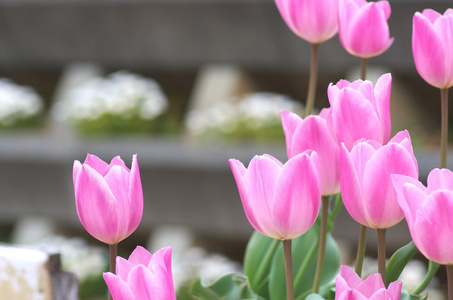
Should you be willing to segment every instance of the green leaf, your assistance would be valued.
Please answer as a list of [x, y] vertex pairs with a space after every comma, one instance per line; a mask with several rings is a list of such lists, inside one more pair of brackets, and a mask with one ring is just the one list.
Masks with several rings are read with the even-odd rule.
[[[320, 231], [319, 227], [316, 223], [312, 228], [303, 235], [297, 238], [292, 241], [293, 266], [294, 272], [294, 287], [296, 299], [305, 299], [311, 291], [317, 262], [319, 238]], [[274, 300], [284, 299], [286, 296], [286, 281], [283, 248], [279, 246], [273, 258], [270, 272], [268, 288], [269, 288], [269, 299]], [[329, 284], [335, 277], [339, 268], [339, 250], [336, 243], [329, 233], [327, 236], [325, 257], [321, 279], [321, 285]], [[327, 289], [320, 289], [325, 291]]]
[[318, 294], [313, 293], [309, 294], [306, 298], [306, 300], [326, 300], [325, 298]]
[[429, 297], [428, 296], [427, 294], [423, 295], [416, 295], [410, 294], [407, 290], [403, 289], [401, 295], [400, 300], [425, 300]]
[[247, 277], [241, 274], [232, 273], [225, 275], [212, 284], [206, 286], [202, 283], [201, 279], [196, 280], [189, 291], [195, 299], [204, 300], [221, 300], [219, 299], [228, 300], [265, 300], [265, 299], [257, 295], [251, 290]]
[[264, 236], [257, 232], [254, 232], [248, 243], [245, 253], [244, 264], [244, 271], [250, 283], [250, 285], [254, 292], [263, 297], [269, 299], [268, 285], [269, 277], [272, 261], [277, 250], [282, 247], [281, 245], [281, 241]]
[[392, 256], [387, 264], [386, 271], [386, 287], [392, 282], [397, 280], [405, 267], [412, 258], [418, 251], [412, 240], [411, 242], [396, 251]]

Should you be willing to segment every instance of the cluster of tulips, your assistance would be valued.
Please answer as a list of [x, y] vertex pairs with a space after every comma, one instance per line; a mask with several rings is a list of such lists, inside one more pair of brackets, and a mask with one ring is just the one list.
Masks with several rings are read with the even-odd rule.
[[[392, 11], [387, 1], [369, 2], [362, 0], [275, 0], [282, 17], [294, 33], [312, 44], [312, 63], [306, 109], [304, 119], [289, 111], [281, 111], [282, 126], [286, 137], [288, 160], [282, 163], [270, 155], [254, 156], [247, 168], [239, 161], [231, 158], [230, 163], [247, 219], [256, 231], [247, 250], [245, 266], [246, 277], [228, 277], [209, 287], [198, 285], [192, 290], [199, 299], [363, 299], [402, 299], [402, 283], [395, 279], [418, 249], [430, 262], [429, 272], [417, 290], [406, 293], [407, 299], [418, 299], [440, 265], [447, 265], [449, 299], [453, 299], [453, 223], [453, 172], [445, 168], [447, 159], [448, 90], [453, 84], [453, 9], [448, 9], [444, 14], [428, 9], [414, 14], [412, 45], [416, 68], [423, 79], [441, 90], [442, 116], [440, 167], [430, 171], [426, 188], [418, 179], [418, 164], [412, 148], [409, 132], [404, 130], [391, 137], [390, 99], [392, 80], [391, 74], [383, 74], [375, 85], [366, 79], [366, 60], [385, 52], [392, 44], [387, 21]], [[153, 255], [139, 246], [127, 260], [116, 256], [116, 245], [132, 233], [138, 226], [143, 212], [143, 197], [137, 158], [133, 157], [131, 169], [117, 156], [109, 165], [94, 155], [88, 155], [84, 163], [75, 162], [73, 175], [77, 211], [81, 222], [90, 235], [111, 246], [111, 271], [103, 275], [114, 300], [176, 299], [171, 270], [171, 248], [161, 249]], [[361, 79], [351, 82], [343, 80], [329, 86], [327, 90], [330, 107], [322, 110], [319, 115], [311, 115], [317, 74], [317, 47], [323, 42], [333, 37], [338, 32], [341, 43], [348, 52], [361, 60]], [[330, 258], [326, 253], [332, 242], [328, 232], [336, 214], [343, 203], [350, 216], [361, 225], [355, 270], [347, 266], [335, 267], [333, 278], [325, 279], [323, 273]], [[386, 264], [385, 231], [405, 218], [413, 241], [397, 251]], [[293, 270], [293, 257], [307, 256], [306, 269], [315, 251], [291, 253], [296, 247], [292, 241], [306, 244], [308, 250], [317, 245], [316, 271], [308, 277], [313, 286], [306, 291], [299, 287], [304, 284], [299, 270]], [[362, 279], [361, 271], [365, 249], [367, 228], [377, 229], [378, 242], [378, 272]], [[278, 272], [279, 266], [269, 262], [277, 251], [276, 242], [283, 241], [285, 291], [280, 292], [278, 284], [269, 283], [276, 277], [267, 273]], [[315, 242], [298, 242], [304, 238], [314, 238], [311, 229], [315, 223], [320, 223]], [[248, 272], [253, 264], [259, 266]]]

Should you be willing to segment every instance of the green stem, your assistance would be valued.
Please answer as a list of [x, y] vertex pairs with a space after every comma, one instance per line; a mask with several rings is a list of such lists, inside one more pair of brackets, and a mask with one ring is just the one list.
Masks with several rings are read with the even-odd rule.
[[293, 273], [292, 261], [291, 246], [291, 241], [293, 240], [283, 240], [282, 242], [283, 244], [285, 261], [286, 281], [287, 296], [287, 300], [294, 300], [294, 294]]
[[305, 113], [305, 117], [309, 116], [311, 113], [314, 106], [317, 82], [318, 56], [318, 51], [319, 45], [317, 44], [311, 44], [311, 62], [310, 69], [309, 84], [308, 88], [306, 106]]
[[441, 164], [440, 168], [446, 168], [447, 164], [447, 156], [448, 134], [448, 88], [443, 88], [445, 89], [441, 89]]
[[453, 265], [446, 265], [447, 273], [447, 277], [448, 287], [447, 285], [448, 291], [448, 300], [453, 300]]
[[366, 80], [367, 63], [367, 59], [366, 58], [362, 58], [361, 60], [361, 64], [360, 79], [365, 80]]
[[381, 275], [383, 282], [386, 282], [386, 231], [387, 229], [383, 228], [385, 229], [377, 229], [378, 252], [378, 270]]
[[[117, 248], [118, 244], [109, 244], [110, 262], [110, 272], [114, 274], [116, 274], [116, 266]], [[111, 294], [109, 292], [109, 299], [111, 300], [113, 299]]]
[[425, 277], [422, 282], [411, 294], [418, 295], [424, 291], [435, 275], [440, 266], [440, 265], [432, 261], [429, 261], [429, 264], [428, 271]]
[[329, 202], [329, 196], [322, 196], [322, 203], [321, 220], [321, 224], [319, 244], [319, 248], [317, 264], [313, 285], [313, 293], [318, 293], [320, 284], [324, 259], [326, 245], [327, 227], [328, 216]]
[[364, 257], [365, 256], [366, 246], [367, 231], [367, 227], [363, 225], [361, 225], [360, 230], [358, 247], [357, 251], [356, 262], [355, 270], [359, 277], [361, 277], [362, 270]]

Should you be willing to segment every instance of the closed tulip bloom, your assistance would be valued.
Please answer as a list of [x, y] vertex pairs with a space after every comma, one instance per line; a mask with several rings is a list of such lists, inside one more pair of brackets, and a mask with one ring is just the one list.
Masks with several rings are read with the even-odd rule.
[[385, 144], [389, 141], [391, 132], [390, 102], [392, 78], [390, 73], [381, 76], [373, 89], [373, 82], [366, 80], [358, 80], [351, 82], [344, 80], [340, 80], [336, 85], [330, 84], [328, 88], [328, 97], [331, 107], [331, 115], [334, 132], [339, 143], [344, 143], [349, 151], [356, 141], [363, 138], [368, 139], [375, 140], [381, 144]]
[[233, 159], [229, 160], [232, 171], [235, 178], [246, 216], [255, 230], [268, 237], [283, 240], [293, 239], [305, 233], [313, 224], [317, 217], [320, 205], [321, 191], [320, 176], [318, 170], [319, 162], [316, 152], [304, 152], [289, 159], [284, 165], [279, 161], [270, 155], [256, 156], [252, 159], [247, 170], [240, 161]]
[[390, 4], [386, 1], [372, 2], [368, 2], [364, 0], [340, 0], [339, 15], [339, 39], [346, 51], [355, 56], [362, 58], [368, 58], [380, 55], [388, 49], [392, 44], [394, 39], [390, 37], [388, 22], [391, 12]]
[[398, 204], [396, 191], [394, 190], [391, 174], [401, 174], [414, 178], [418, 178], [418, 169], [417, 162], [414, 155], [409, 134], [406, 130], [397, 134], [388, 144], [383, 146], [375, 141], [369, 140], [368, 141], [362, 140], [358, 141], [350, 151], [342, 144], [340, 155], [340, 166], [341, 170], [340, 183], [343, 201], [347, 210], [353, 219], [359, 223], [365, 226], [377, 229], [383, 229], [388, 228], [396, 224], [402, 220], [404, 216], [403, 212]]
[[335, 300], [364, 300], [368, 299], [377, 300], [399, 300], [401, 295], [402, 282], [398, 281], [393, 282], [386, 288], [383, 282], [381, 275], [377, 273], [369, 275], [365, 280], [361, 279], [354, 270], [347, 266], [343, 265], [341, 267], [340, 274], [336, 277], [335, 296]]
[[333, 37], [338, 32], [338, 10], [339, 0], [274, 0], [279, 10], [282, 17], [290, 29], [297, 35], [303, 39], [313, 44], [319, 44]]
[[176, 300], [171, 267], [171, 247], [163, 248], [152, 254], [142, 247], [138, 246], [131, 254], [128, 260], [121, 257], [117, 257], [116, 262], [116, 274], [108, 272], [103, 274], [104, 279], [114, 300]]
[[393, 181], [398, 197], [398, 202], [404, 213], [412, 239], [419, 250], [425, 257], [440, 264], [450, 265], [453, 264], [453, 245], [452, 241], [453, 233], [453, 172], [447, 169], [434, 169], [429, 173], [426, 187], [416, 179], [401, 175], [393, 175]]
[[307, 150], [312, 150], [317, 152], [320, 161], [321, 189], [322, 195], [331, 195], [340, 192], [340, 181], [339, 158], [340, 149], [331, 127], [325, 118], [329, 113], [329, 109], [324, 109], [319, 116], [311, 115], [302, 120], [297, 114], [287, 111], [281, 111], [281, 120], [286, 139], [287, 155], [291, 158]]
[[121, 241], [130, 235], [138, 226], [141, 220], [143, 212], [143, 196], [139, 170], [136, 155], [133, 156], [131, 169], [128, 168], [119, 156], [114, 157], [109, 165], [96, 156], [88, 154], [83, 164], [78, 161], [74, 161], [73, 172], [73, 179], [77, 212], [79, 218], [83, 226], [92, 236], [101, 241], [108, 244], [115, 244]]
[[453, 86], [453, 9], [447, 9], [443, 15], [431, 9], [425, 9], [422, 13], [416, 12], [413, 18], [412, 45], [413, 55], [417, 71], [423, 79], [433, 86], [441, 89]]

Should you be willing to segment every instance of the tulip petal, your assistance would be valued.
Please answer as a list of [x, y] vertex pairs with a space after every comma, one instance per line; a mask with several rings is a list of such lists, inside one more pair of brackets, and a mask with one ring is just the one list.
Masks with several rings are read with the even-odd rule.
[[391, 125], [390, 102], [391, 96], [392, 78], [391, 74], [388, 73], [381, 76], [378, 80], [376, 84], [374, 89], [375, 93], [375, 97], [377, 111], [379, 115], [379, 119], [381, 120], [381, 130], [383, 137], [383, 145], [389, 141], [391, 134]]
[[77, 176], [79, 172], [82, 167], [82, 164], [77, 160], [75, 160], [73, 166], [73, 182], [74, 188], [77, 184], [76, 183]]
[[[162, 290], [156, 293], [163, 293], [165, 297], [160, 299], [171, 299], [170, 295], [174, 295], [174, 287], [171, 264], [172, 247], [165, 247], [155, 252], [148, 266], [149, 269], [153, 270], [153, 272], [157, 278], [158, 282], [156, 284], [157, 288]], [[153, 266], [159, 266], [159, 269], [153, 269]]]
[[[369, 275], [365, 280], [355, 287], [356, 290], [366, 297], [366, 299], [367, 299], [371, 298], [373, 294], [382, 289], [385, 291], [385, 287], [383, 283], [381, 275], [377, 273], [376, 273]], [[382, 299], [384, 298], [380, 298], [378, 299]]]
[[424, 9], [422, 13], [423, 16], [427, 18], [430, 22], [432, 24], [434, 24], [435, 21], [442, 16], [441, 14], [436, 11], [432, 9]]
[[127, 277], [130, 271], [136, 264], [131, 261], [125, 259], [119, 256], [117, 256], [116, 261], [116, 275], [124, 281], [127, 281]]
[[285, 136], [286, 142], [287, 154], [288, 158], [290, 158], [297, 154], [293, 151], [292, 147], [294, 135], [294, 133], [299, 124], [303, 121], [302, 120], [298, 115], [293, 113], [289, 111], [282, 111], [281, 114], [281, 120], [283, 129]]
[[443, 86], [444, 88], [453, 86], [453, 15], [448, 16], [444, 16], [438, 19], [434, 24], [434, 29], [437, 33], [443, 45], [445, 57], [444, 56], [445, 77], [443, 81]]
[[84, 164], [86, 164], [88, 165], [95, 170], [100, 174], [103, 176], [104, 176], [107, 174], [107, 170], [109, 165], [101, 159], [95, 155], [89, 154], [87, 154], [87, 156], [84, 162]]
[[137, 246], [134, 250], [129, 257], [128, 261], [129, 261], [134, 264], [140, 264], [147, 265], [149, 264], [151, 260], [153, 255], [148, 251], [144, 248], [140, 246]]
[[389, 299], [395, 300], [393, 299], [399, 299], [401, 295], [402, 285], [403, 283], [400, 281], [396, 281], [391, 283], [390, 284], [388, 287], [388, 293]]
[[142, 300], [144, 299], [136, 298], [129, 287], [126, 282], [120, 279], [119, 277], [112, 273], [108, 272], [109, 273], [103, 273], [103, 277], [107, 285], [111, 295], [112, 295], [113, 300], [138, 300], [138, 299]]
[[129, 176], [128, 197], [128, 211], [129, 219], [128, 230], [126, 234], [128, 236], [138, 227], [141, 221], [143, 214], [143, 204], [144, 206], [143, 192], [138, 162], [136, 153], [134, 154], [132, 160], [131, 168]]
[[299, 154], [288, 161], [283, 167], [275, 183], [275, 188], [273, 206], [273, 216], [276, 226], [281, 234], [280, 239], [293, 239], [305, 233], [313, 224], [317, 217], [320, 205], [321, 195], [321, 187], [320, 178], [314, 160], [319, 164], [317, 156], [314, 151], [311, 156], [305, 153]]
[[148, 268], [143, 265], [137, 265], [132, 268], [130, 272], [127, 280], [127, 284], [130, 288], [137, 299], [144, 300], [161, 299], [165, 299], [156, 297], [155, 292], [155, 286], [154, 286], [156, 278], [152, 272]]
[[427, 181], [428, 186], [426, 192], [430, 193], [436, 190], [441, 189], [453, 190], [453, 172], [448, 169], [440, 169], [436, 168], [431, 171], [428, 176]]

